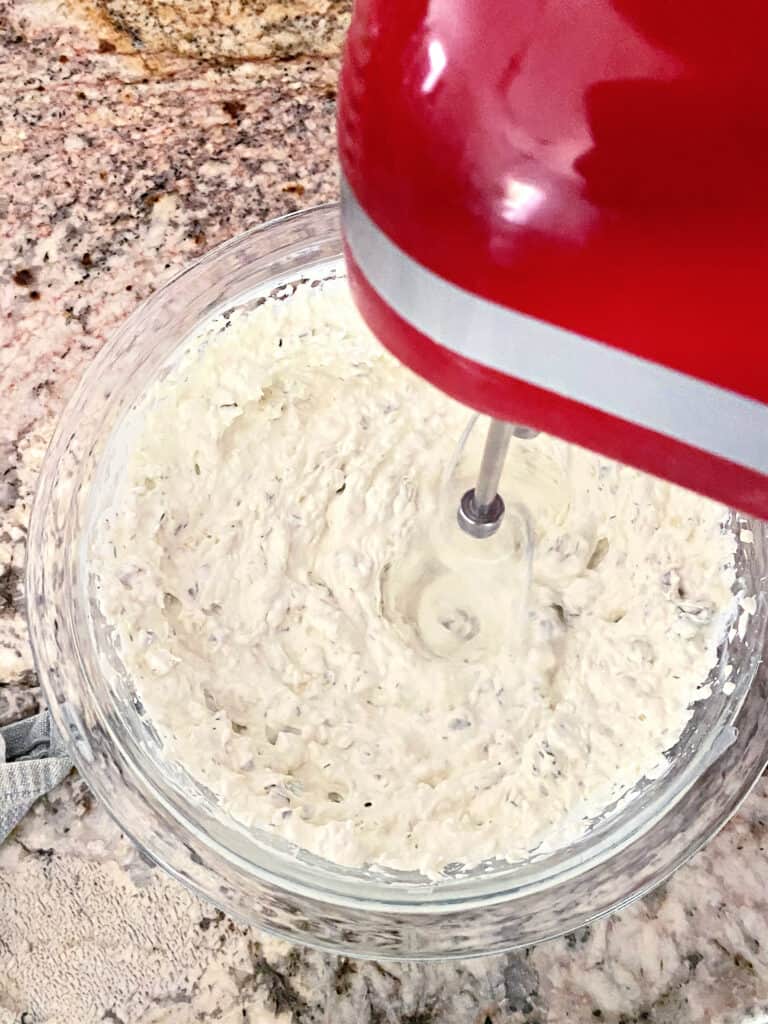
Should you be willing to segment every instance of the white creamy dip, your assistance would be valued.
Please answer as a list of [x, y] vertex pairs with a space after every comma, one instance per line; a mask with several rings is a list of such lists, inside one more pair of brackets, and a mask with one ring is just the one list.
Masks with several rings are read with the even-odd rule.
[[[700, 698], [728, 617], [733, 613], [733, 536], [721, 530], [722, 506], [549, 437], [513, 442], [500, 489], [511, 509], [505, 529], [494, 541], [469, 541], [454, 527], [455, 502], [444, 497], [443, 482], [469, 413], [402, 367], [370, 336], [352, 305], [345, 282], [328, 282], [210, 323], [163, 381], [155, 385], [110, 512], [98, 526], [92, 554], [104, 614], [117, 632], [122, 658], [169, 755], [214, 793], [232, 815], [340, 864], [415, 869], [435, 877], [449, 864], [475, 865], [488, 858], [513, 860], [579, 837], [590, 819], [645, 776], [657, 775]], [[529, 586], [524, 553], [505, 546], [518, 527], [513, 502], [527, 504], [534, 543]], [[409, 600], [424, 557], [439, 565], [444, 556], [450, 568], [418, 608]], [[481, 426], [474, 430], [453, 483], [479, 465]]]

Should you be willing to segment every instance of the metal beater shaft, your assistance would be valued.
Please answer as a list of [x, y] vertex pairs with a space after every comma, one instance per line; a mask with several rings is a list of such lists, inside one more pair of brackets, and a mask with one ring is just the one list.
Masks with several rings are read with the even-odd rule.
[[536, 436], [537, 432], [527, 427], [492, 419], [488, 430], [476, 486], [462, 496], [457, 514], [457, 520], [462, 530], [471, 536], [481, 540], [496, 533], [504, 516], [505, 506], [498, 488], [511, 437], [529, 439]]

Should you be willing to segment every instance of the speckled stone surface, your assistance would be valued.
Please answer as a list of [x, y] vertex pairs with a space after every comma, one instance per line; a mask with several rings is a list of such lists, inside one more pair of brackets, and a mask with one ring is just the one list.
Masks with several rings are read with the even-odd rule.
[[[50, 0], [0, 1], [0, 582], [0, 723], [34, 712], [40, 699], [27, 642], [19, 584], [32, 490], [53, 423], [79, 375], [117, 322], [175, 270], [215, 243], [265, 218], [334, 197], [333, 119], [337, 46], [346, 4], [115, 0], [72, 7]], [[31, 814], [0, 852], [0, 1024], [186, 1024], [190, 1021], [316, 1024], [640, 1024], [731, 1024], [768, 1019], [768, 786], [764, 780], [732, 823], [661, 890], [611, 919], [536, 948], [466, 963], [411, 965], [358, 963], [291, 947], [234, 924], [142, 860], [74, 775]], [[246, 59], [280, 52], [277, 11], [293, 19], [294, 47], [314, 55], [274, 64]]]
[[[220, 61], [234, 61], [311, 55], [326, 57], [338, 56], [349, 19], [351, 0], [66, 0], [68, 18], [95, 29], [121, 52], [137, 52], [151, 64], [155, 64], [165, 56], [176, 55]], [[39, 4], [32, 0], [34, 7], [39, 9]]]

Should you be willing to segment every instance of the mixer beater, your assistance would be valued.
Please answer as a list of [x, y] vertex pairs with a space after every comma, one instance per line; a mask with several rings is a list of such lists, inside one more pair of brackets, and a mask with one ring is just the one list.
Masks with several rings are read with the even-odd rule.
[[505, 511], [505, 503], [498, 489], [500, 479], [511, 438], [531, 439], [538, 435], [538, 431], [524, 426], [493, 419], [489, 426], [476, 485], [466, 491], [461, 498], [457, 513], [458, 524], [465, 533], [477, 539], [485, 539], [495, 534], [500, 527]]

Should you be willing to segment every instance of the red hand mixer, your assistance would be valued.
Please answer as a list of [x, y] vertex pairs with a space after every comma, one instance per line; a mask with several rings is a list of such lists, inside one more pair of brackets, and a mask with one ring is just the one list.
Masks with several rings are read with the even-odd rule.
[[343, 178], [343, 227], [351, 286], [362, 314], [383, 344], [412, 369], [445, 392], [493, 418], [479, 483], [466, 511], [479, 536], [493, 528], [492, 498], [512, 423], [544, 430], [768, 519], [768, 377], [765, 354], [765, 298], [768, 291], [768, 5], [762, 0], [734, 0], [730, 4], [673, 0], [356, 0], [342, 72], [338, 131]]

